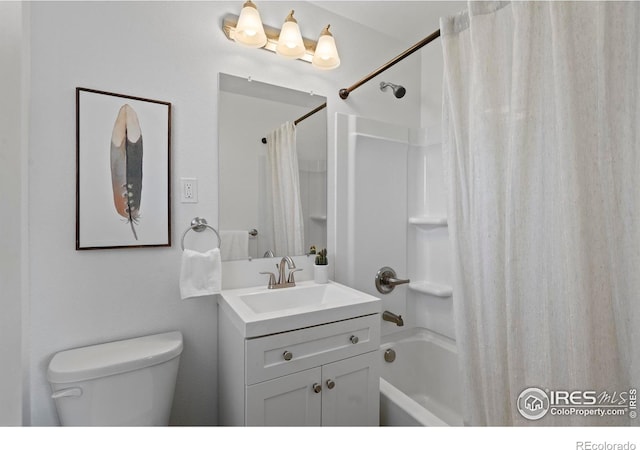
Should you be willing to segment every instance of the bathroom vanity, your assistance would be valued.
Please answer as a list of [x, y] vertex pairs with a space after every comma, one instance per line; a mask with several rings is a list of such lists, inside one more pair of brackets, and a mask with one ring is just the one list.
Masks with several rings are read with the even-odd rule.
[[379, 421], [379, 389], [380, 299], [337, 283], [316, 284], [312, 281], [304, 281], [294, 287], [281, 289], [251, 288], [223, 291], [218, 301], [218, 384], [219, 424], [226, 425], [269, 426], [377, 426]]

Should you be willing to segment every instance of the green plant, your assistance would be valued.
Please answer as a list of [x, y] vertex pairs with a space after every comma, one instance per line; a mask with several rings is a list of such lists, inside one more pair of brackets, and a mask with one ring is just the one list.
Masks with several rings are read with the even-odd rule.
[[318, 252], [316, 256], [315, 263], [317, 265], [328, 265], [327, 252], [326, 247]]

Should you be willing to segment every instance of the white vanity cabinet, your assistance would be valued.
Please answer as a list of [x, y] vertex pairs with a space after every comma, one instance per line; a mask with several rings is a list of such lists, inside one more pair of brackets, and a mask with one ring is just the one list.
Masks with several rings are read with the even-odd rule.
[[219, 424], [225, 425], [270, 426], [377, 426], [379, 421], [379, 373], [380, 317], [377, 313], [255, 337], [245, 337], [229, 317], [230, 311], [219, 302], [218, 327], [218, 384]]
[[379, 376], [377, 368], [379, 353], [374, 351], [318, 367], [249, 386], [246, 390], [246, 425], [254, 426], [377, 426], [379, 417], [379, 392], [376, 388]]

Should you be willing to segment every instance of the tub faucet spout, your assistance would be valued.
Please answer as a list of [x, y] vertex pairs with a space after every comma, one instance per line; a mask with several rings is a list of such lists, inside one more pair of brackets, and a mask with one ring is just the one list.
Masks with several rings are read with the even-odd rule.
[[382, 317], [383, 321], [388, 321], [394, 323], [398, 326], [403, 326], [404, 324], [403, 320], [401, 316], [402, 315], [397, 315], [388, 311], [384, 311]]

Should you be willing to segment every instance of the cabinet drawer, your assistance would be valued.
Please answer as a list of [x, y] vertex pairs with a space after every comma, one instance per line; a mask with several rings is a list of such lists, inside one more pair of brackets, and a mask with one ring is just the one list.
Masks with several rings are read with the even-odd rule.
[[246, 384], [249, 385], [356, 355], [378, 349], [380, 341], [380, 322], [379, 313], [366, 316], [258, 338], [246, 340], [246, 362]]

